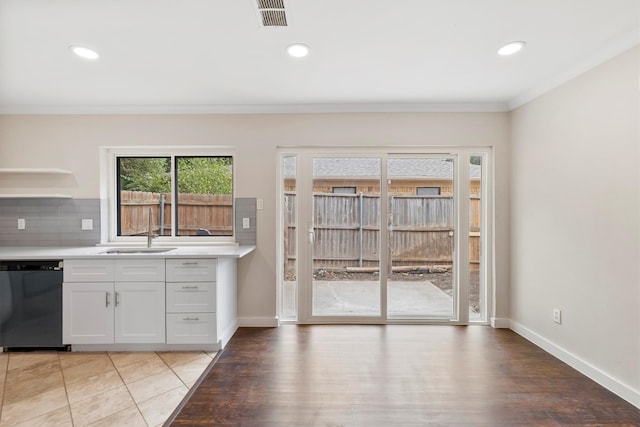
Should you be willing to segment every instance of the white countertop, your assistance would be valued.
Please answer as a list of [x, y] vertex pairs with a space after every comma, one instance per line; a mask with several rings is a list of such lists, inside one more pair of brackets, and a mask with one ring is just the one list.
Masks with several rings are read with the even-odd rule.
[[147, 258], [151, 257], [158, 258], [177, 258], [206, 257], [217, 258], [222, 257], [241, 258], [255, 250], [256, 246], [234, 245], [206, 246], [182, 246], [166, 252], [146, 253], [106, 254], [106, 251], [116, 248], [132, 248], [124, 246], [62, 247], [0, 247], [0, 260], [39, 260], [56, 259], [101, 258]]

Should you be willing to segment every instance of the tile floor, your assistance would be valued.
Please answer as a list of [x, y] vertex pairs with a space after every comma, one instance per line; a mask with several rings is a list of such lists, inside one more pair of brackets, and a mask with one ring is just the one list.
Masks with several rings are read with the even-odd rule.
[[0, 353], [0, 426], [158, 426], [162, 425], [212, 360], [216, 353], [198, 352], [116, 352], [112, 353], [32, 352]]

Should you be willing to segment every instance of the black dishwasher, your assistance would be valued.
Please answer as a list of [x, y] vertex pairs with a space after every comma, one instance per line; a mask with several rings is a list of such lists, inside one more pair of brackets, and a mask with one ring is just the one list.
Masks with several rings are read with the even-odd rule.
[[10, 350], [62, 348], [62, 284], [63, 280], [62, 261], [58, 260], [54, 261], [0, 261], [0, 347]]

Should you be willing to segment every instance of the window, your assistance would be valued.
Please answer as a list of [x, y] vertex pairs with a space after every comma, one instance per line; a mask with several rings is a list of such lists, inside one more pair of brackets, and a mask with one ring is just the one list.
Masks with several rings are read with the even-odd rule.
[[440, 195], [441, 191], [440, 187], [416, 187], [416, 195], [421, 196], [427, 196]]
[[337, 194], [356, 194], [356, 187], [351, 186], [343, 187], [332, 187], [332, 193]]
[[211, 150], [197, 150], [178, 147], [173, 150], [165, 148], [154, 149], [143, 147], [137, 150], [133, 148], [107, 149], [101, 151], [106, 158], [102, 164], [107, 166], [106, 180], [103, 173], [103, 190], [106, 181], [109, 194], [109, 241], [122, 241], [146, 238], [149, 230], [161, 240], [232, 241], [234, 234], [233, 173], [233, 155], [227, 152], [215, 152]]

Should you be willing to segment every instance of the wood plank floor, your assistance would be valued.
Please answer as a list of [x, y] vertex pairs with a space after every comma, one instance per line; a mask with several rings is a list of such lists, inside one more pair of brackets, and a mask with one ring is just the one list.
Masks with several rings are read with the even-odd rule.
[[326, 427], [357, 426], [640, 426], [640, 410], [615, 395], [509, 330], [477, 326], [468, 327], [412, 325], [360, 326], [315, 325], [272, 328], [240, 328], [181, 408], [168, 420], [167, 425], [182, 426], [321, 426]]

